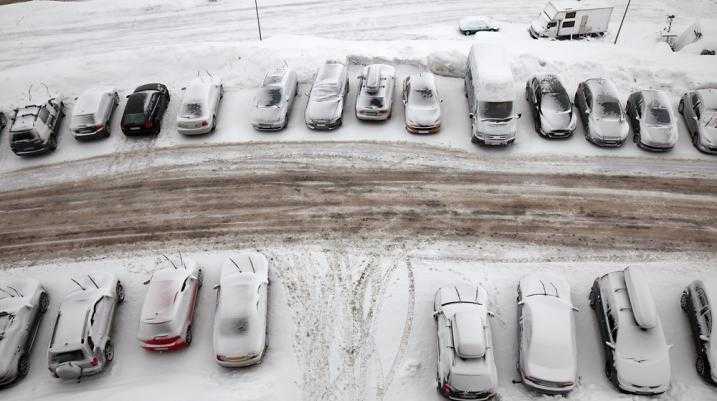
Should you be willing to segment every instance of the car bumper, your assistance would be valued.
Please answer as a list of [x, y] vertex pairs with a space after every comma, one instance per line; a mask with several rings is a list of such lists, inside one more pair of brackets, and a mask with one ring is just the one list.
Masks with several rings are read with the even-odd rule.
[[515, 140], [515, 136], [501, 136], [486, 134], [479, 135], [472, 135], [472, 142], [482, 145], [491, 146], [506, 146], [512, 144]]
[[665, 385], [653, 388], [637, 386], [627, 385], [619, 382], [618, 386], [620, 391], [631, 394], [640, 395], [654, 395], [661, 394], [665, 392], [669, 389], [669, 385]]
[[254, 356], [245, 358], [226, 358], [222, 359], [216, 358], [216, 362], [221, 366], [226, 367], [244, 367], [253, 365], [258, 364], [261, 360], [263, 356], [262, 353]]
[[85, 140], [96, 139], [107, 135], [107, 132], [105, 128], [93, 131], [73, 131], [73, 136], [78, 140]]
[[51, 373], [56, 377], [62, 380], [68, 381], [80, 379], [82, 377], [90, 376], [101, 373], [104, 368], [104, 364], [98, 364], [97, 366], [81, 367], [74, 367], [74, 372], [65, 371], [61, 376], [57, 372], [60, 366], [54, 368], [50, 368]]
[[489, 400], [496, 396], [496, 392], [490, 392], [488, 393], [461, 393], [453, 395], [448, 395], [447, 398], [451, 400], [461, 401], [466, 400], [476, 400], [480, 401]]
[[568, 385], [560, 385], [556, 383], [549, 385], [543, 383], [539, 383], [532, 380], [526, 377], [521, 373], [521, 378], [523, 383], [528, 387], [537, 391], [547, 394], [567, 394], [575, 388], [575, 383]]
[[339, 120], [318, 122], [312, 121], [304, 121], [307, 127], [313, 130], [333, 130], [339, 128], [342, 124], [341, 119], [337, 119]]
[[409, 133], [416, 134], [435, 134], [440, 130], [441, 126], [440, 124], [435, 125], [431, 126], [423, 126], [406, 124], [406, 129]]
[[145, 342], [140, 343], [143, 349], [150, 351], [175, 351], [183, 348], [187, 346], [185, 339], [181, 338], [173, 341], [163, 342], [159, 342], [155, 341], [151, 343]]
[[202, 135], [211, 132], [212, 127], [208, 125], [206, 126], [195, 128], [183, 128], [177, 127], [177, 132], [182, 135], [188, 136], [197, 135]]
[[388, 110], [372, 111], [363, 111], [356, 110], [356, 117], [361, 120], [374, 121], [380, 121], [389, 119], [390, 113]]
[[717, 146], [708, 146], [703, 144], [699, 144], [695, 147], [700, 151], [707, 154], [717, 154]]
[[573, 135], [574, 131], [568, 130], [562, 130], [550, 131], [546, 132], [541, 130], [539, 133], [544, 137], [550, 139], [567, 139], [571, 137]]
[[266, 123], [253, 123], [252, 125], [255, 130], [260, 131], [269, 132], [273, 132], [282, 130], [285, 126], [285, 124], [281, 123], [272, 124]]
[[46, 145], [43, 146], [34, 148], [24, 148], [20, 149], [12, 147], [11, 148], [14, 153], [20, 156], [29, 156], [40, 155], [46, 153], [50, 151], [50, 148]]
[[157, 132], [155, 128], [154, 127], [149, 129], [142, 128], [136, 129], [126, 128], [122, 128], [122, 132], [123, 132], [125, 136], [136, 136], [155, 135]]
[[664, 152], [669, 151], [673, 149], [675, 145], [673, 144], [647, 144], [639, 140], [638, 145], [639, 147], [646, 150], [656, 152]]
[[588, 136], [588, 140], [592, 143], [598, 146], [602, 147], [615, 148], [623, 146], [627, 139], [607, 139], [599, 138]]

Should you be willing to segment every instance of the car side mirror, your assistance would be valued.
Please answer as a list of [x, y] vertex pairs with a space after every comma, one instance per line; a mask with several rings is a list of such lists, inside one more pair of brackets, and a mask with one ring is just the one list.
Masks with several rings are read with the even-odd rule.
[[699, 337], [699, 339], [705, 342], [708, 342], [709, 341], [709, 337], [703, 334], [702, 333]]
[[490, 317], [495, 317], [495, 313], [491, 311], [488, 311], [487, 314]]
[[605, 345], [614, 350], [615, 349], [615, 345], [611, 342], [606, 340]]
[[570, 308], [575, 312], [579, 312], [581, 311], [577, 308], [573, 306]]
[[149, 284], [151, 280], [149, 279], [145, 281], [144, 280], [143, 285], [147, 285]]
[[517, 119], [520, 119], [522, 115], [522, 113], [518, 113], [516, 116]]
[[213, 288], [214, 290], [218, 290], [220, 287], [220, 285], [218, 284], [214, 285]]
[[440, 313], [440, 311], [434, 311], [432, 315], [434, 318], [438, 316]]
[[131, 95], [126, 95], [126, 98], [129, 98], [130, 96]]
[[524, 303], [524, 301], [518, 301], [517, 304], [519, 305], [523, 305]]
[[181, 89], [182, 91], [186, 90], [186, 87], [182, 87]]
[[443, 103], [444, 101], [444, 100], [442, 97], [440, 100], [440, 103]]
[[469, 115], [468, 115], [471, 120], [474, 119], [474, 115], [473, 113], [469, 113]]

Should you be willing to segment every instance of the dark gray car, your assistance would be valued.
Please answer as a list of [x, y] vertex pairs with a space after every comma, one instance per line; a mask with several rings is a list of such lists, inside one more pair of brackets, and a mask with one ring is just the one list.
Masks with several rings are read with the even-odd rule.
[[326, 62], [317, 73], [310, 93], [305, 112], [305, 122], [308, 128], [316, 130], [330, 130], [338, 128], [342, 125], [342, 118], [344, 106], [344, 101], [349, 89], [347, 68], [343, 63], [337, 62]]
[[717, 154], [717, 87], [707, 87], [686, 92], [682, 97], [678, 107], [678, 111], [683, 117], [694, 146], [702, 152], [712, 154]]

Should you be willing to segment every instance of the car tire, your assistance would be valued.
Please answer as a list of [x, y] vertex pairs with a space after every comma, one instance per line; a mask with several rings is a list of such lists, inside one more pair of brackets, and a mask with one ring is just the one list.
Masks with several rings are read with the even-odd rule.
[[29, 372], [30, 365], [28, 355], [24, 354], [19, 358], [18, 362], [17, 375], [18, 378], [22, 378], [26, 376]]
[[216, 129], [216, 115], [213, 115], [212, 126], [210, 132], [214, 132]]
[[704, 356], [700, 353], [697, 357], [695, 364], [696, 369], [698, 373], [701, 377], [707, 377], [706, 361], [705, 360]]
[[118, 280], [115, 291], [117, 299], [117, 304], [121, 304], [124, 303], [125, 299], [125, 294], [123, 285]]
[[596, 300], [597, 295], [594, 288], [592, 288], [589, 295], [589, 305], [591, 309], [595, 310], [597, 305], [597, 298]]
[[114, 357], [114, 348], [112, 343], [111, 340], [108, 340], [105, 345], [103, 352], [105, 360], [105, 363], [109, 363], [113, 361]]
[[687, 291], [683, 291], [680, 298], [680, 305], [682, 310], [686, 312], [687, 312], [688, 304], [688, 295]]
[[685, 100], [681, 99], [678, 105], [678, 112], [682, 115], [684, 115], [684, 101]]
[[47, 147], [49, 151], [53, 151], [56, 150], [57, 146], [57, 135], [58, 134], [54, 133], [52, 134], [51, 134], [49, 139], [48, 142]]
[[185, 336], [185, 342], [187, 346], [190, 346], [192, 341], [192, 325], [190, 324], [187, 328]]
[[40, 313], [44, 313], [48, 310], [49, 304], [49, 297], [47, 293], [43, 291], [40, 296], [39, 303], [39, 309]]

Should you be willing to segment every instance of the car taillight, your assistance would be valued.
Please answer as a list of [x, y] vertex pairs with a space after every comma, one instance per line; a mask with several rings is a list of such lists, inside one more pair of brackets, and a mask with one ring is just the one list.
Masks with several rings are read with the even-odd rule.
[[148, 129], [152, 127], [152, 122], [153, 121], [149, 120], [145, 122], [144, 127], [146, 129]]
[[90, 360], [90, 364], [93, 366], [97, 366], [99, 362], [98, 358], [95, 356]]
[[442, 394], [446, 396], [450, 396], [452, 394], [453, 390], [451, 386], [447, 383], [446, 383], [442, 386], [441, 390]]
[[217, 360], [222, 361], [226, 361], [226, 357], [223, 355], [218, 355], [216, 356]]
[[204, 127], [208, 126], [208, 121], [202, 121], [201, 124], [202, 127]]
[[104, 128], [104, 124], [99, 124], [94, 127], [98, 130], [100, 130]]

